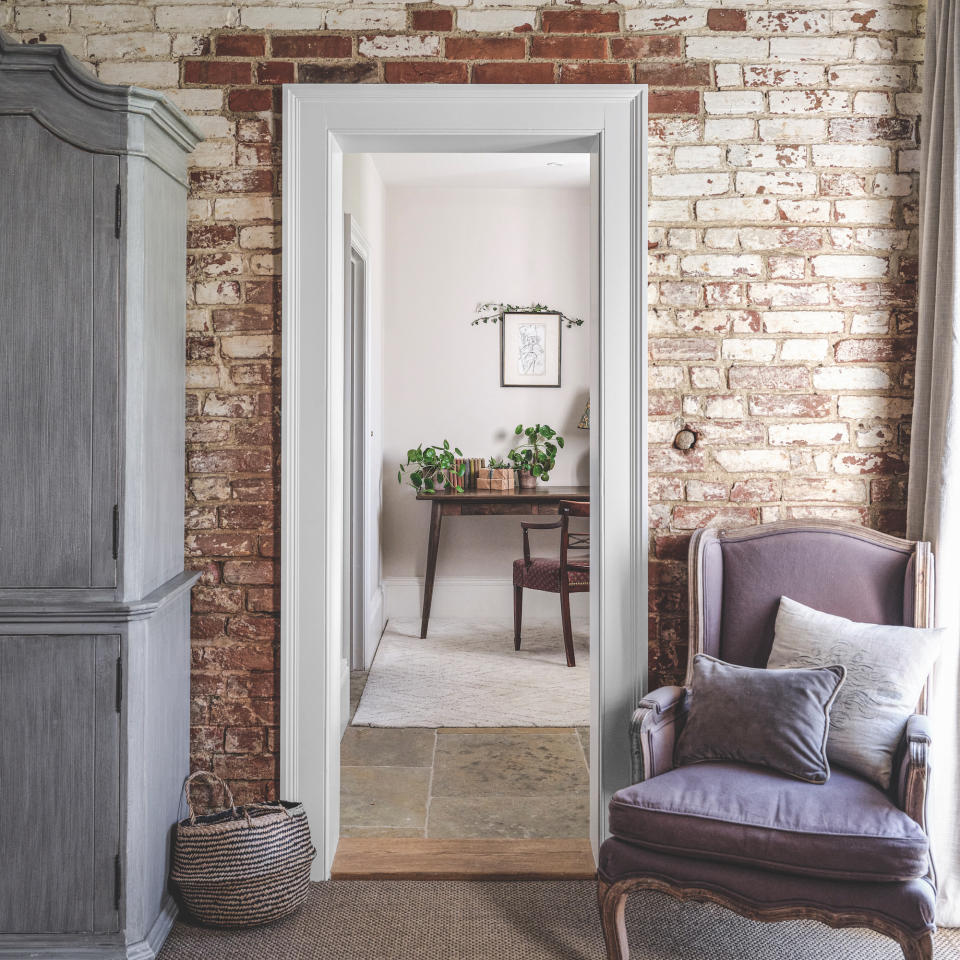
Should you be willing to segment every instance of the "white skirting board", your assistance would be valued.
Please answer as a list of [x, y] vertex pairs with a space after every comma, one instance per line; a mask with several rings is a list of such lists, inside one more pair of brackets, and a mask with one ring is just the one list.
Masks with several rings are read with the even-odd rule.
[[[513, 583], [508, 579], [454, 578], [437, 578], [434, 586], [431, 617], [449, 618], [479, 617], [487, 620], [503, 618], [505, 622], [513, 623]], [[384, 578], [384, 611], [386, 618], [419, 618], [421, 614], [423, 578]], [[542, 591], [523, 590], [523, 619], [548, 620], [560, 616], [560, 595]], [[571, 613], [573, 617], [589, 618], [589, 592], [571, 595]]]

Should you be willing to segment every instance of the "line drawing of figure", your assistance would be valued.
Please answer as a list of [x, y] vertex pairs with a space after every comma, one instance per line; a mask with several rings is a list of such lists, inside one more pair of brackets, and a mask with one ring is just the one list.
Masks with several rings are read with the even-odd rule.
[[546, 329], [544, 323], [520, 323], [518, 327], [518, 374], [529, 376], [542, 376], [545, 372], [546, 366], [545, 333]]

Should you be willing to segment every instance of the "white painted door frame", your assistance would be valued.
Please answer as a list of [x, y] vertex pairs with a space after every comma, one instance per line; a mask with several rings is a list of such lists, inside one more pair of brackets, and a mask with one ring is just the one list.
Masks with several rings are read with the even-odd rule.
[[593, 152], [595, 219], [599, 233], [591, 343], [591, 531], [591, 835], [595, 846], [605, 834], [608, 797], [629, 780], [628, 718], [646, 686], [647, 642], [646, 391], [646, 87], [583, 85], [579, 86], [344, 85], [286, 85], [284, 89], [281, 587], [281, 795], [305, 802], [318, 852], [313, 878], [328, 878], [339, 835], [340, 672], [343, 630], [344, 269], [342, 162], [344, 152]]

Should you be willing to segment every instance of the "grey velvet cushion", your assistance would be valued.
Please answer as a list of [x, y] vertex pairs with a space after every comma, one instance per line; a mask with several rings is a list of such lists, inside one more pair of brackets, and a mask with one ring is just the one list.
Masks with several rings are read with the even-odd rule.
[[776, 620], [774, 640], [767, 666], [776, 670], [839, 663], [846, 667], [847, 677], [833, 705], [827, 755], [831, 761], [859, 773], [886, 789], [889, 784], [894, 754], [900, 742], [907, 719], [913, 713], [943, 641], [944, 630], [856, 622], [815, 610], [782, 596]]
[[844, 680], [844, 668], [840, 666], [821, 666], [809, 669], [769, 670], [734, 665], [698, 653], [693, 660], [693, 673], [686, 721], [676, 747], [676, 764], [681, 765], [710, 760], [732, 760], [769, 767], [795, 778], [813, 783], [825, 783], [830, 774], [827, 750], [831, 706]]
[[677, 768], [617, 792], [611, 800], [609, 811], [610, 833], [625, 841], [667, 854], [739, 864], [769, 870], [841, 880], [885, 881], [904, 880], [925, 876], [928, 868], [928, 839], [918, 824], [900, 810], [884, 792], [859, 776], [835, 767], [828, 784], [816, 785], [789, 778], [763, 768], [728, 762], [712, 762]]

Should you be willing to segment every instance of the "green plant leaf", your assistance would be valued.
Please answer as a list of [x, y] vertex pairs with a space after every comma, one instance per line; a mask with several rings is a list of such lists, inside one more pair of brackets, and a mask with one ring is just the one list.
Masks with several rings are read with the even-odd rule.
[[559, 447], [563, 448], [565, 443], [564, 438], [560, 436], [557, 436], [556, 440]]
[[519, 435], [523, 432], [523, 428], [522, 424], [518, 424], [515, 430], [515, 435]]
[[540, 479], [545, 482], [549, 482], [549, 474], [545, 472], [544, 472], [542, 473], [541, 474]]

